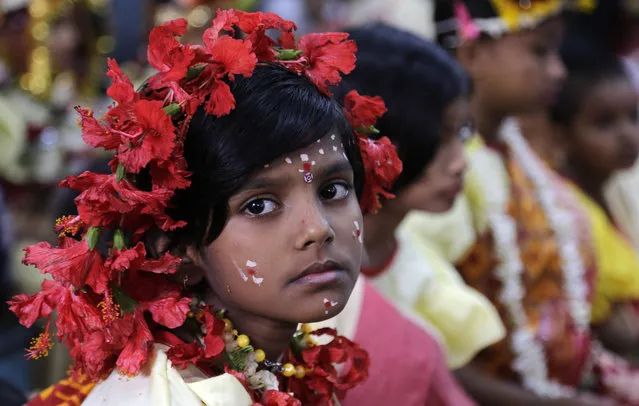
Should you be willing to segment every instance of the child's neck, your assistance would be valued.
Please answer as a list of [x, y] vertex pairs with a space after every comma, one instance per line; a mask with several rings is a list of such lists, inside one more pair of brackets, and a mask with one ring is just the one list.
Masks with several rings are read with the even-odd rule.
[[582, 165], [578, 165], [568, 158], [567, 161], [563, 168], [562, 173], [573, 182], [587, 195], [603, 208], [609, 216], [609, 211], [607, 203], [604, 196], [604, 188], [610, 177], [608, 174], [603, 174], [599, 172], [590, 170]]
[[407, 211], [398, 208], [394, 208], [392, 202], [386, 202], [386, 204], [378, 213], [367, 215], [364, 219], [364, 243], [367, 254], [364, 267], [372, 269], [378, 269], [387, 264], [392, 257], [397, 247], [397, 242], [395, 236], [395, 231], [407, 213]]
[[222, 304], [214, 294], [210, 292], [205, 300], [206, 304], [211, 304], [218, 309], [224, 308], [227, 312], [229, 318], [232, 322], [235, 329], [241, 334], [245, 334], [250, 338], [251, 344], [254, 348], [260, 348], [265, 352], [268, 360], [274, 362], [278, 362], [285, 353], [289, 347], [291, 339], [298, 328], [298, 322], [290, 323], [267, 318], [256, 314], [250, 313], [228, 304]]
[[478, 97], [474, 97], [471, 102], [471, 108], [476, 130], [488, 144], [499, 144], [499, 130], [503, 121], [508, 116], [492, 109]]

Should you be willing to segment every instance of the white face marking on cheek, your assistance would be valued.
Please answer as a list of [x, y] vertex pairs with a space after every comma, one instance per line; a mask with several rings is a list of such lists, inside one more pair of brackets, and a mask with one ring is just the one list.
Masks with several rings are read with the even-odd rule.
[[334, 152], [337, 152], [338, 150], [337, 146], [332, 146]]
[[261, 286], [264, 279], [265, 278], [259, 278], [255, 276], [252, 277], [254, 283], [258, 285], [259, 286]]
[[336, 139], [336, 135], [334, 134], [332, 134], [330, 138], [332, 139], [330, 140], [335, 140]]
[[316, 161], [311, 161], [311, 165], [314, 166], [316, 165]]
[[338, 305], [338, 302], [329, 300], [328, 298], [324, 298], [323, 301], [325, 312], [325, 314], [329, 314], [329, 310], [333, 307]]
[[353, 238], [358, 240], [361, 243], [363, 243], [363, 241], [361, 229], [359, 224], [358, 221], [354, 221], [355, 230], [353, 232]]
[[319, 150], [319, 154], [324, 155], [324, 149], [320, 148]]
[[319, 139], [318, 138], [317, 143], [321, 143], [321, 139]]
[[270, 165], [269, 164], [265, 164], [264, 167], [265, 169], [270, 167]]
[[306, 154], [302, 154], [301, 153], [300, 158], [302, 162], [306, 162], [309, 161], [309, 156]]
[[292, 160], [291, 159], [287, 157], [286, 159], [285, 157], [285, 162], [288, 164], [292, 164]]

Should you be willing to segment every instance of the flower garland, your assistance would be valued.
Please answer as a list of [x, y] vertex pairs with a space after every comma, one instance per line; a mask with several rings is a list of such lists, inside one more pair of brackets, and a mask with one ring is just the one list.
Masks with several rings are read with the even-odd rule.
[[[236, 377], [249, 393], [256, 405], [270, 406], [335, 405], [334, 396], [341, 397], [345, 391], [364, 381], [368, 375], [369, 358], [367, 352], [351, 341], [338, 335], [334, 329], [320, 329], [313, 332], [310, 325], [302, 325], [292, 338], [286, 363], [274, 363], [267, 360], [265, 352], [252, 346], [249, 337], [235, 330], [231, 321], [225, 317], [225, 311], [213, 312], [212, 308], [194, 300], [188, 316], [190, 323], [185, 324], [197, 338], [196, 342], [185, 343], [166, 332], [159, 333], [173, 342], [166, 355], [176, 368], [183, 369], [189, 364], [194, 364], [214, 375], [226, 372]], [[325, 345], [315, 345], [313, 336], [331, 335], [334, 339]], [[333, 364], [343, 364], [349, 368], [344, 374], [339, 375]], [[288, 390], [282, 391], [282, 387]]]
[[[498, 187], [486, 171], [479, 169], [478, 173], [482, 177], [482, 183], [486, 184], [485, 193], [487, 217], [495, 240], [495, 247], [500, 263], [497, 267], [496, 274], [502, 284], [500, 299], [506, 307], [514, 326], [511, 343], [514, 354], [513, 368], [521, 377], [526, 388], [540, 395], [553, 398], [571, 396], [576, 391], [549, 378], [544, 348], [536, 339], [534, 330], [530, 326], [522, 301], [525, 295], [525, 288], [521, 285], [524, 269], [517, 240], [517, 223], [507, 212], [508, 192]], [[571, 213], [557, 205], [555, 187], [547, 172], [540, 163], [522, 136], [518, 125], [514, 119], [509, 119], [503, 125], [500, 135], [535, 186], [536, 193], [558, 243], [558, 249], [564, 277], [564, 289], [570, 303], [570, 315], [580, 333], [587, 334], [590, 316], [590, 306], [587, 299], [588, 289], [585, 279], [584, 265], [579, 251], [578, 238], [573, 227], [574, 221]], [[479, 163], [487, 157], [478, 155]]]
[[[56, 224], [57, 246], [42, 242], [26, 248], [23, 263], [34, 266], [50, 276], [35, 295], [16, 295], [8, 305], [24, 326], [31, 327], [39, 318], [47, 321], [44, 333], [34, 341], [27, 355], [33, 359], [46, 355], [53, 344], [50, 332], [51, 312], [57, 311], [57, 338], [69, 348], [75, 376], [83, 374], [95, 381], [106, 377], [116, 368], [123, 374], [134, 375], [146, 364], [153, 350], [155, 332], [197, 323], [204, 334], [198, 342], [180, 345], [170, 351], [175, 365], [208, 361], [219, 363], [224, 347], [233, 345], [221, 335], [225, 326], [212, 312], [197, 308], [197, 319], [189, 317], [195, 302], [183, 286], [170, 280], [182, 260], [167, 252], [159, 258], [149, 258], [142, 238], [153, 226], [167, 232], [187, 225], [171, 218], [166, 211], [176, 190], [188, 188], [190, 180], [182, 148], [191, 118], [200, 107], [213, 116], [224, 116], [236, 107], [230, 84], [238, 76], [250, 77], [258, 64], [277, 64], [306, 77], [325, 95], [355, 67], [355, 44], [346, 33], [308, 34], [296, 41], [294, 36], [295, 24], [271, 13], [247, 13], [235, 10], [219, 10], [209, 29], [203, 34], [203, 46], [182, 44], [176, 39], [186, 33], [188, 23], [183, 19], [171, 21], [151, 30], [147, 55], [149, 63], [157, 72], [138, 92], [113, 59], [109, 61], [108, 75], [113, 82], [106, 92], [114, 101], [102, 118], [96, 118], [92, 110], [77, 107], [83, 140], [91, 146], [115, 152], [110, 174], [84, 173], [66, 178], [60, 185], [81, 192], [75, 201], [79, 215], [62, 217]], [[306, 404], [330, 405], [334, 396], [360, 382], [368, 363], [354, 344], [330, 330], [321, 330], [312, 334], [327, 334], [335, 337], [331, 343], [290, 353], [292, 364], [298, 357], [313, 371], [302, 379], [290, 381], [286, 385]], [[347, 95], [345, 113], [350, 121], [362, 155], [365, 172], [364, 192], [360, 204], [363, 212], [375, 211], [380, 205], [379, 195], [392, 198], [388, 190], [401, 171], [402, 166], [394, 147], [387, 138], [372, 140], [367, 135], [375, 133], [374, 122], [385, 110], [382, 100], [352, 92]], [[221, 360], [218, 370], [235, 365], [244, 372], [237, 376], [260, 390], [277, 386], [270, 375], [252, 370], [261, 353], [254, 353], [255, 360], [248, 360], [249, 370], [237, 366], [233, 349], [230, 359]], [[136, 176], [143, 170], [151, 174], [151, 190], [140, 190], [136, 184]], [[333, 362], [357, 364], [346, 377], [337, 378]], [[108, 235], [106, 231], [111, 233], [110, 250], [105, 254], [96, 249], [99, 239]], [[266, 35], [266, 30], [279, 30], [282, 36], [276, 41]], [[264, 392], [262, 402], [271, 405], [271, 389]]]

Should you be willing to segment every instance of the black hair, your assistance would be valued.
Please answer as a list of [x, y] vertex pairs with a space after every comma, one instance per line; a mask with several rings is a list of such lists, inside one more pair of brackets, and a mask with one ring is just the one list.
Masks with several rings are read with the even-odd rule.
[[360, 94], [372, 96], [380, 95], [386, 104], [388, 111], [376, 124], [381, 136], [387, 136], [397, 148], [398, 154], [403, 163], [403, 171], [393, 187], [394, 191], [399, 191], [419, 177], [433, 158], [441, 142], [442, 125], [444, 111], [450, 103], [461, 97], [467, 96], [470, 90], [470, 83], [466, 74], [457, 62], [438, 46], [407, 32], [379, 23], [350, 30], [351, 38], [356, 41], [358, 48], [356, 69], [345, 78], [338, 91], [341, 100], [350, 89], [356, 89]]
[[567, 72], [567, 78], [557, 99], [550, 110], [550, 118], [557, 124], [568, 125], [579, 111], [583, 100], [587, 97], [590, 91], [596, 86], [607, 80], [628, 77], [621, 60], [612, 52], [595, 47], [582, 46], [578, 39], [567, 37], [563, 45], [561, 53]]
[[200, 108], [191, 120], [184, 144], [184, 154], [192, 183], [187, 189], [178, 191], [172, 200], [173, 207], [167, 211], [173, 219], [186, 221], [188, 225], [171, 235], [171, 247], [193, 245], [199, 248], [212, 242], [219, 236], [227, 222], [228, 212], [228, 200], [248, 181], [251, 176], [278, 157], [310, 145], [331, 132], [341, 137], [347, 157], [353, 166], [356, 192], [359, 198], [363, 189], [364, 175], [361, 157], [350, 126], [340, 105], [336, 100], [320, 92], [316, 86], [303, 75], [298, 75], [278, 65], [260, 64], [251, 77], [238, 77], [229, 85], [236, 100], [236, 107], [230, 114], [218, 118], [210, 115]]
[[26, 404], [27, 400], [26, 396], [17, 388], [8, 382], [4, 380], [0, 379], [0, 403], [5, 406], [20, 406]]

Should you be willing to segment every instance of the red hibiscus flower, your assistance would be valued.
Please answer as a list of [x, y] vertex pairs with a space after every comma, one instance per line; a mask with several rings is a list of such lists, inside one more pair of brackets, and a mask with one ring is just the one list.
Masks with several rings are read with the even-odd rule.
[[[303, 404], [335, 406], [333, 393], [342, 398], [346, 390], [350, 389], [366, 380], [368, 376], [369, 360], [368, 353], [355, 343], [342, 336], [338, 336], [334, 329], [323, 328], [315, 331], [311, 334], [319, 336], [324, 335], [332, 336], [333, 340], [329, 344], [316, 346], [305, 349], [302, 353], [305, 368], [312, 370], [305, 380], [289, 380], [289, 386], [296, 393]], [[333, 364], [343, 364], [348, 369], [345, 374], [339, 375]]]
[[77, 288], [81, 288], [85, 285], [89, 285], [97, 294], [105, 293], [109, 279], [108, 272], [104, 265], [104, 259], [98, 251], [90, 249], [86, 240], [79, 241], [63, 236], [63, 244], [68, 244], [67, 248], [55, 248], [45, 241], [26, 248], [26, 254], [22, 262], [26, 265], [34, 265], [43, 273], [49, 274], [57, 281], [70, 283]]
[[341, 81], [341, 74], [347, 74], [353, 71], [355, 65], [357, 48], [355, 42], [347, 39], [349, 35], [346, 33], [314, 33], [303, 36], [300, 40], [299, 45], [299, 49], [303, 51], [303, 55], [308, 61], [308, 65], [305, 70], [305, 73], [316, 86], [325, 93], [331, 95], [329, 88], [337, 84]]
[[150, 355], [154, 341], [153, 337], [145, 320], [141, 309], [137, 308], [133, 314], [127, 313], [124, 317], [131, 317], [134, 329], [132, 335], [128, 337], [126, 344], [119, 354], [116, 364], [120, 371], [128, 375], [133, 375], [137, 374], [148, 359]]
[[225, 324], [223, 320], [214, 316], [209, 309], [201, 313], [206, 329], [206, 334], [204, 338], [205, 353], [205, 357], [210, 359], [218, 356], [224, 351], [225, 345], [222, 336], [224, 330]]
[[41, 285], [41, 290], [33, 295], [20, 294], [13, 297], [12, 301], [8, 302], [10, 310], [17, 316], [20, 323], [26, 327], [30, 327], [39, 319], [44, 318], [48, 318], [60, 301], [60, 299], [64, 293], [65, 286], [58, 282], [50, 280], [44, 280]]
[[204, 356], [204, 349], [197, 341], [192, 343], [183, 343], [175, 345], [172, 345], [166, 353], [168, 358], [177, 369], [184, 370], [190, 364], [197, 364]]
[[375, 212], [381, 207], [380, 199], [380, 195], [387, 199], [391, 199], [395, 196], [388, 191], [401, 173], [403, 167], [402, 163], [397, 154], [395, 147], [387, 137], [383, 137], [378, 140], [374, 140], [364, 137], [359, 137], [358, 141], [365, 169], [365, 186], [360, 203], [361, 208], [364, 213]]
[[282, 31], [282, 35], [279, 41], [282, 48], [287, 49], [291, 49], [295, 48], [295, 40], [293, 32], [297, 27], [293, 22], [285, 20], [275, 14], [258, 12], [254, 13], [249, 13], [236, 10], [235, 13], [238, 17], [237, 25], [242, 31], [248, 35], [247, 39], [252, 43], [254, 52], [259, 60], [265, 62], [273, 62], [276, 58], [279, 52], [272, 48], [278, 44], [266, 34], [266, 30], [275, 29]]
[[238, 22], [237, 16], [232, 12], [220, 11], [212, 26], [205, 33], [203, 39], [212, 63], [200, 74], [198, 79], [205, 81], [206, 87], [200, 86], [201, 91], [209, 97], [204, 107], [208, 113], [218, 117], [228, 114], [235, 106], [235, 99], [225, 79], [234, 80], [235, 75], [251, 76], [257, 63], [257, 58], [252, 51], [253, 47], [251, 41], [235, 39], [223, 33], [232, 29], [232, 25]]
[[140, 96], [135, 90], [133, 85], [129, 78], [123, 73], [118, 64], [114, 59], [109, 58], [107, 61], [108, 67], [107, 75], [113, 82], [107, 90], [107, 95], [111, 97], [117, 104], [128, 104], [139, 100]]
[[101, 121], [94, 117], [94, 113], [91, 109], [76, 107], [75, 110], [80, 114], [79, 125], [81, 127], [83, 140], [89, 145], [96, 148], [102, 147], [106, 150], [116, 150], [120, 145], [122, 141], [120, 136], [110, 131]]
[[300, 401], [289, 394], [285, 392], [269, 390], [263, 394], [260, 406], [301, 406], [302, 404]]
[[[98, 174], [90, 172], [85, 172], [76, 177], [69, 177], [60, 183], [60, 186], [67, 187], [81, 192], [76, 201], [78, 212], [84, 223], [90, 226], [115, 228], [121, 225], [124, 230], [132, 230], [139, 233], [149, 229], [153, 222], [166, 231], [182, 227], [185, 223], [173, 221], [165, 212], [167, 206], [173, 192], [165, 189], [158, 189], [148, 192], [137, 189], [132, 183], [125, 179], [118, 182], [115, 175]], [[154, 220], [150, 225], [148, 219]]]
[[[115, 108], [111, 109], [108, 115], [111, 122], [110, 131], [117, 133], [127, 141], [120, 144], [118, 158], [119, 162], [131, 173], [137, 173], [153, 160], [160, 161], [169, 159], [176, 145], [176, 131], [171, 118], [164, 110], [164, 103], [160, 101], [139, 100], [128, 110]], [[133, 114], [136, 120], [130, 120]], [[127, 122], [124, 126], [119, 124]]]
[[180, 86], [180, 81], [184, 79], [196, 56], [195, 50], [192, 46], [180, 44], [175, 38], [186, 34], [188, 22], [184, 19], [178, 19], [166, 23], [153, 29], [150, 34], [147, 55], [150, 65], [159, 72], [148, 80], [148, 87], [155, 90], [168, 89], [169, 94], [163, 98], [171, 102], [177, 102], [183, 105], [189, 106], [189, 114], [193, 113], [192, 97]]
[[344, 108], [346, 116], [353, 129], [364, 128], [374, 126], [378, 119], [385, 114], [387, 110], [383, 101], [379, 96], [374, 97], [364, 96], [360, 95], [356, 90], [351, 90], [346, 96], [344, 100]]

